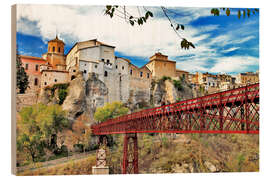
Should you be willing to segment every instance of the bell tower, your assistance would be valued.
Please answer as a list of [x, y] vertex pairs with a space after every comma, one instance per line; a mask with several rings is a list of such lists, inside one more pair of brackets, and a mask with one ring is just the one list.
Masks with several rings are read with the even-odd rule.
[[62, 40], [58, 39], [58, 37], [56, 34], [56, 38], [52, 40], [51, 39], [48, 43], [48, 53], [53, 53], [62, 54], [63, 56], [64, 52], [64, 48], [65, 44]]
[[56, 35], [55, 39], [50, 40], [48, 43], [48, 50], [46, 54], [47, 54], [46, 58], [48, 63], [51, 65], [53, 69], [58, 70], [65, 70], [65, 66], [66, 66], [65, 62], [65, 58], [64, 51], [65, 43], [61, 40], [59, 39], [57, 35]]

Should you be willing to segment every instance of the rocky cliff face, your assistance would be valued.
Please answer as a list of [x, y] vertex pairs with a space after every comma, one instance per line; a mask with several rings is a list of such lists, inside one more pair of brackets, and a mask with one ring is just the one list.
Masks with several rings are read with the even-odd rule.
[[151, 91], [151, 101], [154, 106], [158, 106], [162, 105], [162, 102], [169, 103], [174, 103], [178, 101], [189, 99], [194, 97], [194, 94], [192, 89], [185, 81], [181, 80], [180, 80], [177, 82], [181, 85], [176, 86], [173, 80], [169, 79], [165, 80], [160, 79], [160, 80], [153, 81]]
[[68, 118], [71, 120], [75, 120], [79, 115], [84, 114], [89, 117], [93, 122], [93, 119], [94, 113], [97, 107], [104, 106], [106, 95], [107, 97], [108, 91], [108, 90], [105, 84], [101, 81], [100, 81], [95, 73], [91, 73], [90, 75], [89, 73], [89, 79], [85, 82], [83, 78], [82, 74], [78, 74], [76, 78], [71, 81], [68, 90], [68, 94], [63, 104], [62, 108], [68, 112]]

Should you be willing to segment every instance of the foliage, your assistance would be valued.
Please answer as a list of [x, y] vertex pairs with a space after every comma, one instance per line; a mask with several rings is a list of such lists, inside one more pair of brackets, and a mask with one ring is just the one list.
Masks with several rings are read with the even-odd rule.
[[45, 90], [49, 90], [51, 91], [51, 95], [54, 96], [55, 94], [55, 92], [58, 88], [58, 97], [59, 101], [58, 104], [61, 105], [62, 105], [68, 93], [68, 90], [67, 89], [69, 85], [69, 83], [58, 83], [60, 84], [55, 84], [51, 87], [47, 86], [45, 89]]
[[96, 156], [95, 153], [90, 155], [85, 158], [76, 160], [70, 160], [67, 162], [61, 163], [53, 166], [43, 167], [45, 168], [40, 168], [35, 164], [35, 167], [33, 168], [38, 168], [38, 169], [24, 171], [17, 174], [20, 175], [24, 175], [22, 176], [31, 175], [75, 175], [92, 174], [92, 168], [95, 164], [96, 160]]
[[19, 54], [17, 52], [16, 57], [16, 86], [19, 90], [19, 93], [24, 94], [22, 93], [26, 93], [25, 92], [28, 87], [29, 82], [28, 80], [28, 76], [25, 71], [24, 67], [22, 65], [21, 59]]
[[17, 151], [25, 151], [32, 159], [32, 161], [37, 161], [44, 153], [44, 148], [48, 148], [54, 151], [56, 147], [56, 143], [55, 139], [58, 132], [63, 130], [68, 125], [68, 121], [65, 116], [65, 112], [61, 108], [59, 105], [52, 105], [48, 106], [43, 104], [36, 104], [36, 105], [25, 107], [20, 111], [20, 117], [22, 117], [18, 120], [17, 127]]
[[89, 144], [91, 137], [91, 129], [89, 124], [90, 120], [89, 118], [84, 115], [81, 115], [80, 117], [76, 119], [76, 120], [72, 125], [72, 134], [73, 144], [76, 145], [81, 148], [81, 149], [84, 153], [86, 149], [90, 147], [90, 144]]
[[106, 103], [105, 106], [97, 108], [96, 113], [95, 111], [94, 117], [97, 122], [102, 122], [108, 119], [109, 119], [124, 115], [128, 113], [129, 109], [125, 107], [124, 106], [121, 102], [114, 102], [112, 103]]
[[164, 75], [161, 79], [162, 81], [171, 80], [171, 77], [165, 76]]
[[[254, 16], [257, 13], [259, 13], [259, 9], [255, 8], [246, 8], [244, 9], [238, 9], [238, 10], [236, 9], [238, 13], [238, 17], [240, 20], [241, 16], [244, 18], [245, 18], [247, 14], [248, 19], [251, 15], [251, 12]], [[213, 14], [215, 16], [219, 16], [221, 12], [221, 11], [225, 11], [226, 15], [229, 16], [230, 16], [232, 8], [212, 8], [211, 10], [211, 14]]]
[[178, 90], [179, 91], [183, 90], [183, 88], [182, 84], [180, 80], [173, 80], [173, 84], [175, 88], [176, 87]]

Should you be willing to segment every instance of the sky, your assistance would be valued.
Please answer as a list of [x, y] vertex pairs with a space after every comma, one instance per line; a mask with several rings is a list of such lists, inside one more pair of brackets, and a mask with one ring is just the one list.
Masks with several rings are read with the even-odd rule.
[[243, 72], [256, 72], [259, 68], [259, 14], [252, 15], [248, 18], [237, 19], [237, 9], [232, 9], [230, 17], [223, 12], [220, 16], [214, 16], [210, 13], [211, 8], [168, 7], [168, 15], [174, 24], [179, 23], [185, 26], [185, 30], [179, 30], [180, 35], [193, 43], [196, 48], [187, 50], [181, 49], [180, 44], [181, 40], [170, 26], [170, 23], [163, 13], [161, 7], [126, 7], [127, 11], [134, 16], [138, 16], [145, 13], [145, 9], [153, 12], [154, 17], [149, 19], [144, 25], [140, 26], [136, 25], [132, 26], [123, 19], [116, 16], [112, 18], [108, 16], [104, 15], [105, 6], [43, 5], [19, 5], [17, 12], [17, 46], [20, 54], [39, 57], [47, 51], [47, 42], [57, 36], [65, 42], [65, 54], [76, 42], [96, 39], [110, 45], [115, 46], [115, 55], [130, 59], [132, 63], [140, 67], [147, 63], [149, 59], [154, 53], [159, 52], [168, 56], [170, 60], [176, 61], [176, 68], [191, 72], [207, 72], [215, 74], [219, 73], [236, 74]]

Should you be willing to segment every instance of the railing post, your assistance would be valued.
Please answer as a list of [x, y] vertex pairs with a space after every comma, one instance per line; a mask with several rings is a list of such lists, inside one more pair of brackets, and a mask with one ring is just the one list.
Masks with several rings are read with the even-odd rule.
[[248, 101], [248, 96], [247, 92], [248, 90], [246, 85], [245, 90], [245, 113], [246, 127], [247, 134], [249, 131], [249, 119], [248, 114], [249, 110]]
[[223, 118], [224, 106], [222, 104], [222, 95], [220, 92], [220, 101], [219, 105], [220, 103], [219, 116], [219, 122], [220, 128], [219, 126], [221, 132], [223, 129]]

